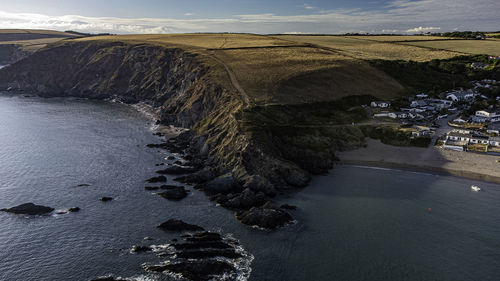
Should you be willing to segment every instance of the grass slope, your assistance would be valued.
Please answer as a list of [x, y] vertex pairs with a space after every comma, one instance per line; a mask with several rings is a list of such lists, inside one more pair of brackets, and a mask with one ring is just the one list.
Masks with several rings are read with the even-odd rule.
[[[358, 59], [364, 59], [369, 60], [373, 59], [398, 60], [429, 61], [433, 59], [445, 59], [460, 55], [456, 52], [437, 50], [387, 42], [376, 42], [377, 36], [311, 36], [283, 35], [277, 37], [295, 42], [314, 44], [318, 46], [329, 48], [336, 51], [341, 54]], [[400, 37], [398, 40], [402, 40]]]
[[140, 44], [151, 44], [183, 49], [190, 52], [198, 54], [200, 59], [215, 68], [214, 74], [223, 84], [228, 85], [228, 76], [225, 69], [219, 66], [222, 62], [234, 75], [246, 93], [251, 104], [289, 104], [330, 101], [351, 95], [364, 95], [368, 94], [383, 99], [396, 97], [403, 88], [394, 79], [363, 61], [324, 49], [319, 48], [300, 42], [295, 42], [274, 37], [248, 34], [175, 34], [171, 35], [137, 35], [92, 37], [76, 39], [78, 41], [119, 41]]
[[424, 47], [434, 49], [447, 50], [456, 52], [460, 52], [470, 54], [486, 54], [491, 55], [500, 56], [500, 40], [490, 39], [484, 40], [460, 40], [438, 41], [427, 41], [406, 43], [406, 44], [414, 46]]

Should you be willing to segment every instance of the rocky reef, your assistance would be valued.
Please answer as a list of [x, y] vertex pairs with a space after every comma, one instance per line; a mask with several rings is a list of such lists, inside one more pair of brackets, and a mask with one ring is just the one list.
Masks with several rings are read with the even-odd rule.
[[[289, 124], [309, 121], [310, 116], [331, 120], [342, 105], [325, 103], [318, 105], [295, 107], [259, 107], [248, 105], [231, 85], [220, 80], [220, 74], [199, 55], [180, 49], [136, 43], [127, 43], [115, 41], [66, 41], [43, 49], [5, 68], [0, 70], [0, 91], [27, 92], [44, 97], [65, 96], [99, 99], [113, 99], [132, 104], [141, 102], [150, 105], [160, 116], [159, 123], [191, 129], [164, 143], [150, 145], [154, 148], [164, 148], [174, 153], [189, 156], [187, 164], [172, 166], [157, 172], [161, 174], [179, 175], [179, 182], [193, 184], [223, 206], [235, 211], [245, 223], [271, 228], [281, 226], [292, 219], [286, 211], [268, 203], [275, 195], [307, 186], [312, 174], [324, 173], [333, 166], [334, 151], [345, 144], [336, 140], [337, 135], [345, 135], [354, 140], [354, 145], [362, 143], [363, 137], [359, 132], [339, 129], [323, 130], [317, 127], [310, 132], [304, 132], [288, 128]], [[161, 177], [150, 178], [150, 182], [164, 182]], [[266, 216], [265, 220], [254, 219], [260, 214]], [[344, 108], [353, 108], [348, 102]]]

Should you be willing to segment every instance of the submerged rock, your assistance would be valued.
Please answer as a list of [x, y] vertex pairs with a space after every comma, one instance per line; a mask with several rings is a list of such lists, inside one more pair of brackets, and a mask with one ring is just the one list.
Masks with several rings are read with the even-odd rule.
[[89, 280], [92, 281], [131, 281], [130, 279], [116, 278], [115, 278], [111, 276], [106, 276], [102, 277], [99, 277], [95, 279]]
[[271, 204], [267, 203], [263, 206], [259, 207], [254, 207], [249, 210], [239, 213], [236, 217], [243, 223], [252, 226], [257, 226], [262, 228], [273, 229], [282, 226], [289, 223], [293, 221], [293, 218], [287, 212], [276, 207]]
[[160, 187], [160, 188], [165, 190], [164, 192], [158, 193], [158, 194], [164, 198], [169, 200], [173, 200], [177, 201], [182, 199], [186, 197], [188, 194], [187, 190], [182, 186], [174, 186], [170, 185], [170, 186], [165, 185]]
[[160, 176], [156, 177], [153, 177], [147, 180], [146, 181], [150, 183], [156, 183], [163, 182], [167, 182], [167, 178], [164, 176]]
[[145, 186], [145, 190], [149, 190], [149, 191], [153, 190], [157, 190], [160, 188], [157, 186]]
[[68, 211], [71, 212], [79, 212], [81, 209], [78, 207], [71, 207], [73, 208], [69, 208]]
[[181, 220], [174, 219], [170, 219], [158, 225], [158, 228], [171, 231], [204, 231], [203, 227], [197, 225], [191, 224], [189, 224]]
[[54, 208], [38, 205], [36, 205], [32, 203], [26, 203], [11, 208], [5, 209], [1, 209], [0, 211], [2, 211], [17, 214], [36, 215], [40, 215], [49, 213], [55, 210], [54, 209]]
[[104, 196], [106, 197], [101, 197], [99, 200], [103, 202], [106, 202], [111, 201], [114, 199], [112, 197], [108, 197]]
[[80, 184], [76, 186], [80, 187], [87, 187], [91, 185], [89, 184]]
[[136, 245], [132, 247], [131, 252], [136, 253], [144, 252], [148, 252], [152, 251], [152, 248], [150, 246]]
[[173, 165], [175, 166], [171, 166], [163, 170], [156, 171], [156, 173], [160, 174], [179, 175], [184, 174], [193, 173], [199, 170], [198, 168], [194, 167], [185, 166]]
[[167, 271], [180, 274], [184, 277], [190, 280], [211, 280], [215, 277], [223, 274], [227, 272], [230, 272], [235, 270], [234, 266], [224, 261], [214, 260], [189, 260], [181, 262], [166, 264], [146, 266], [145, 268], [147, 271], [158, 272], [162, 272]]

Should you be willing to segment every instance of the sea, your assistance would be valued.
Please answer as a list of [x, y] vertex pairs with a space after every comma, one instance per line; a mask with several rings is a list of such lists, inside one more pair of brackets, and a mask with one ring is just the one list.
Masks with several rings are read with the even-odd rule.
[[[278, 230], [266, 231], [246, 226], [238, 222], [232, 212], [214, 204], [201, 192], [189, 187], [190, 195], [179, 202], [169, 201], [144, 188], [146, 179], [153, 177], [170, 152], [145, 147], [150, 143], [157, 143], [162, 140], [154, 134], [155, 126], [150, 117], [130, 106], [117, 103], [76, 99], [24, 97], [0, 94], [0, 208], [6, 208], [29, 202], [64, 210], [71, 207], [81, 207], [81, 212], [31, 217], [0, 212], [0, 280], [39, 281], [90, 280], [97, 277], [110, 275], [131, 280], [180, 280], [170, 276], [148, 273], [143, 270], [143, 264], [159, 262], [162, 258], [150, 253], [130, 253], [133, 245], [150, 245], [165, 246], [177, 235], [159, 230], [156, 225], [173, 217], [238, 240], [247, 259], [238, 264], [241, 273], [236, 280], [391, 281], [412, 280], [500, 280], [500, 185], [448, 176], [360, 166], [337, 166], [327, 175], [315, 177], [309, 186], [292, 194], [276, 198], [277, 203], [297, 206], [297, 210], [291, 212], [297, 222]], [[98, 199], [103, 196], [114, 197], [113, 201], [103, 202]], [[470, 185], [479, 185], [483, 191], [473, 192]], [[167, 182], [175, 184], [170, 176]]]

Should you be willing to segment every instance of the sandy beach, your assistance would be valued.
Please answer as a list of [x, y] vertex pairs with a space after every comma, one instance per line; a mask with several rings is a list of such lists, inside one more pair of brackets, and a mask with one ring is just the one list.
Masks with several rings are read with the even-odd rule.
[[351, 151], [340, 152], [336, 155], [340, 160], [340, 164], [348, 164], [395, 168], [436, 173], [445, 174], [491, 182], [500, 183], [500, 163], [496, 162], [500, 157], [491, 155], [468, 152], [460, 152], [447, 150], [432, 146], [427, 148], [409, 147], [399, 147], [382, 144], [379, 140], [368, 139], [366, 147]]

